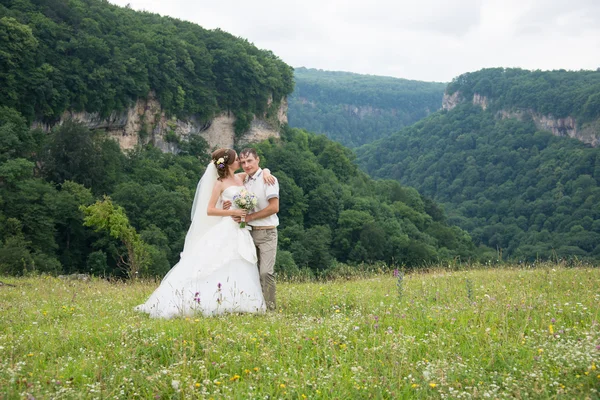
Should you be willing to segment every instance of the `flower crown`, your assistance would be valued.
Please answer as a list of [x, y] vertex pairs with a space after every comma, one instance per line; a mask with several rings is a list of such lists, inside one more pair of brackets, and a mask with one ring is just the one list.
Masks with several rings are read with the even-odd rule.
[[213, 160], [213, 161], [215, 165], [218, 169], [224, 169], [227, 162], [229, 159], [229, 155], [226, 153], [224, 156], [219, 158], [220, 159]]

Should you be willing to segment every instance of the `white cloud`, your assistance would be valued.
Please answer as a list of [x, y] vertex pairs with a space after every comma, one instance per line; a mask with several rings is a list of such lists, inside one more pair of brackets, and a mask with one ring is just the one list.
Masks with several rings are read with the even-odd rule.
[[237, 0], [172, 0], [168, 2], [156, 0], [109, 0], [115, 4], [124, 5], [194, 22], [208, 29], [219, 28], [249, 40], [259, 47], [269, 49], [290, 65], [397, 77], [430, 81], [448, 81], [462, 73], [486, 67], [519, 67], [531, 69], [595, 69], [600, 67], [600, 3], [596, 0], [427, 0], [414, 1], [374, 0], [310, 0], [285, 2], [270, 0], [241, 1]]

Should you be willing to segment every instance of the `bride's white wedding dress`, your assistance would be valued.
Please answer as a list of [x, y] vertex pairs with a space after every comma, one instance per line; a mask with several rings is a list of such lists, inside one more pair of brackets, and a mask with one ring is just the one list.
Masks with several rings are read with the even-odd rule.
[[[208, 316], [229, 312], [265, 312], [265, 304], [258, 274], [256, 250], [249, 230], [241, 228], [231, 217], [206, 217], [205, 205], [200, 201], [195, 212], [196, 199], [192, 211], [196, 214], [189, 229], [179, 263], [175, 265], [163, 279], [160, 285], [145, 303], [136, 307], [137, 311], [145, 312], [156, 318], [170, 318], [180, 316], [190, 316], [200, 313]], [[230, 186], [223, 191], [219, 201], [232, 200], [234, 195], [238, 193], [244, 186]]]

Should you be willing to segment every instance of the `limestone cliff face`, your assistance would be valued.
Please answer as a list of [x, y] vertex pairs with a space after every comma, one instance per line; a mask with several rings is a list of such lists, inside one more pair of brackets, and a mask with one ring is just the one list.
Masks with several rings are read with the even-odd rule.
[[512, 111], [501, 110], [496, 114], [501, 118], [516, 118], [520, 120], [530, 117], [533, 121], [539, 130], [549, 131], [556, 136], [573, 138], [596, 147], [600, 144], [600, 121], [595, 121], [590, 124], [584, 124], [580, 127], [577, 122], [573, 117], [569, 116], [565, 118], [556, 118], [551, 115], [543, 115], [531, 109], [526, 110]]
[[442, 101], [442, 108], [443, 110], [447, 110], [449, 111], [456, 107], [461, 101], [460, 94], [461, 93], [457, 91], [451, 95], [444, 93]]
[[[569, 116], [565, 118], [557, 118], [551, 115], [543, 115], [531, 109], [513, 111], [503, 110], [498, 111], [496, 116], [503, 119], [508, 118], [516, 118], [520, 120], [527, 118], [531, 118], [538, 129], [549, 131], [556, 136], [570, 137], [591, 145], [594, 147], [600, 146], [600, 120], [598, 120], [579, 126], [575, 118]], [[446, 110], [451, 110], [466, 99], [462, 98], [460, 92], [456, 91], [453, 95], [444, 94], [442, 108]], [[472, 104], [481, 106], [485, 111], [489, 106], [490, 100], [485, 96], [475, 93], [472, 100]]]
[[[231, 148], [236, 144], [242, 144], [259, 141], [272, 137], [279, 137], [279, 129], [282, 124], [287, 123], [287, 99], [282, 99], [276, 118], [268, 120], [261, 116], [255, 116], [248, 131], [237, 137], [234, 130], [235, 118], [231, 113], [225, 112], [218, 115], [209, 121], [201, 121], [193, 116], [184, 120], [176, 118], [167, 118], [161, 106], [154, 93], [150, 92], [146, 99], [138, 99], [134, 106], [123, 112], [115, 112], [107, 117], [100, 117], [98, 113], [76, 112], [66, 111], [56, 124], [61, 124], [65, 121], [72, 120], [80, 122], [92, 129], [105, 129], [109, 135], [117, 141], [122, 149], [131, 149], [137, 145], [151, 142], [157, 147], [166, 152], [176, 153], [178, 149], [175, 138], [186, 141], [190, 135], [199, 135], [207, 141], [210, 149], [225, 147]], [[35, 122], [33, 126], [49, 131], [53, 126]]]

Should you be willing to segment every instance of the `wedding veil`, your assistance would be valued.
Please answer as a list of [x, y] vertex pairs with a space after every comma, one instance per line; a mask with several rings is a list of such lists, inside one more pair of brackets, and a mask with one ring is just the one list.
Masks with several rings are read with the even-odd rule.
[[214, 186], [218, 177], [217, 170], [213, 162], [210, 162], [205, 171], [197, 186], [194, 200], [192, 205], [191, 216], [192, 222], [187, 234], [182, 255], [190, 243], [196, 243], [208, 230], [219, 222], [220, 218], [207, 215], [207, 210]]

